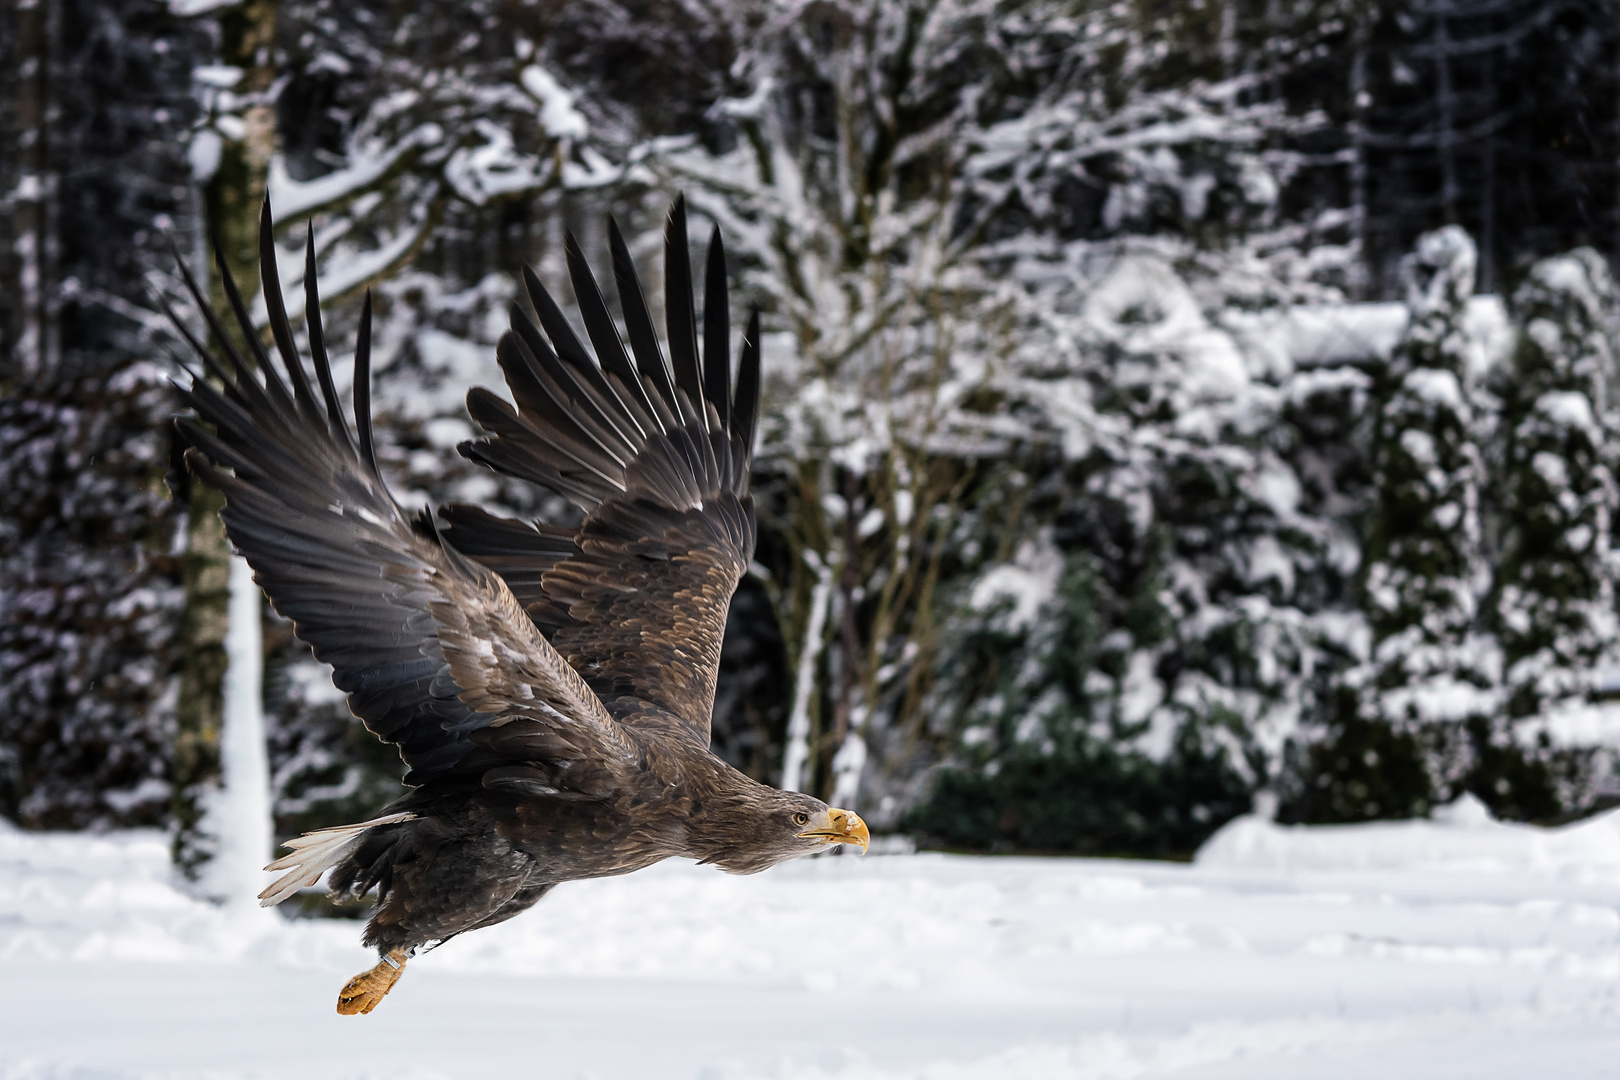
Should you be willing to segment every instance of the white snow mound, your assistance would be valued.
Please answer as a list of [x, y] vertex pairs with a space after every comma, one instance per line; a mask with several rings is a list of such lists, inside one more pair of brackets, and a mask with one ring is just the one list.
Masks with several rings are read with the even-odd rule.
[[1288, 870], [1467, 870], [1498, 874], [1514, 873], [1620, 882], [1620, 809], [1560, 828], [1546, 828], [1494, 820], [1481, 800], [1467, 793], [1453, 803], [1435, 810], [1432, 819], [1333, 826], [1284, 826], [1251, 814], [1224, 825], [1198, 852], [1194, 862], [1201, 867]]

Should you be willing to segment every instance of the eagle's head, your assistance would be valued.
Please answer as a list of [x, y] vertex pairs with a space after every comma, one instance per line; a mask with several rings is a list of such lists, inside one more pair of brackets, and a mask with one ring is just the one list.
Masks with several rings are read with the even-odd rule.
[[701, 862], [715, 864], [729, 873], [748, 874], [759, 872], [782, 861], [847, 844], [858, 845], [863, 854], [871, 841], [868, 827], [855, 812], [831, 807], [817, 798], [796, 792], [785, 792], [758, 785], [743, 798], [729, 801], [723, 814], [710, 816], [697, 845], [702, 849]]

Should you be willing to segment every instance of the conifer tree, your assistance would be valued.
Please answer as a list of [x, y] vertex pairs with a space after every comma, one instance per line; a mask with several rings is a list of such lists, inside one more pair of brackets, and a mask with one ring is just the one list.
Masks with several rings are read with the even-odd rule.
[[1423, 236], [1401, 267], [1411, 321], [1382, 381], [1373, 445], [1373, 502], [1363, 559], [1362, 604], [1371, 636], [1369, 661], [1347, 675], [1334, 732], [1318, 753], [1326, 766], [1316, 779], [1326, 800], [1315, 815], [1338, 820], [1422, 814], [1469, 772], [1472, 756], [1467, 747], [1494, 711], [1498, 662], [1493, 644], [1477, 632], [1479, 602], [1490, 579], [1481, 541], [1480, 496], [1483, 471], [1473, 377], [1479, 347], [1464, 325], [1465, 308], [1473, 289], [1476, 252], [1470, 237], [1452, 225]]
[[1491, 611], [1504, 654], [1506, 711], [1511, 718], [1529, 718], [1581, 704], [1597, 672], [1614, 665], [1619, 634], [1614, 603], [1615, 561], [1610, 549], [1617, 492], [1613, 468], [1616, 439], [1606, 389], [1615, 359], [1616, 286], [1602, 257], [1588, 247], [1537, 263], [1514, 297], [1514, 313], [1521, 329], [1505, 394], [1505, 443], [1498, 491], [1505, 542]]

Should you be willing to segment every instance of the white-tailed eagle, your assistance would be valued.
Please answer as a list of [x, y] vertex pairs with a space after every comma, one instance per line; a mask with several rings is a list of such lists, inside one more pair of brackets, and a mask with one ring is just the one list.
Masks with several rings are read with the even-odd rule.
[[677, 855], [743, 874], [838, 844], [867, 845], [868, 829], [856, 814], [755, 782], [710, 752], [710, 724], [721, 642], [731, 595], [750, 562], [756, 535], [749, 471], [760, 393], [758, 313], [750, 318], [732, 388], [725, 259], [717, 228], [708, 251], [702, 339], [694, 309], [684, 204], [678, 199], [665, 227], [665, 357], [626, 245], [610, 220], [611, 256], [628, 349], [599, 287], [571, 235], [565, 251], [574, 293], [595, 359], [532, 271], [521, 276], [538, 323], [516, 304], [496, 351], [513, 403], [476, 387], [466, 405], [486, 436], [458, 448], [468, 458], [566, 497], [584, 513], [575, 529], [504, 519], [464, 504], [411, 513], [393, 499], [377, 466], [369, 411], [370, 293], [363, 306], [354, 365], [354, 431], [343, 416], [323, 340], [312, 240], [303, 285], [312, 383], [293, 337], [278, 279], [268, 203], [261, 214], [261, 281], [278, 373], [222, 260], [219, 268], [245, 353], [186, 275], [220, 354], [186, 334], [208, 369], [182, 393], [195, 415], [179, 419], [194, 474], [225, 492], [225, 529], [272, 603], [333, 672], [356, 717], [403, 756], [408, 792], [369, 821], [303, 835], [271, 869], [286, 871], [260, 898], [274, 905], [329, 870], [335, 894], [379, 893], [364, 939], [383, 959], [340, 991], [339, 1013], [368, 1013], [390, 989], [414, 951], [517, 915], [562, 881], [627, 873]]

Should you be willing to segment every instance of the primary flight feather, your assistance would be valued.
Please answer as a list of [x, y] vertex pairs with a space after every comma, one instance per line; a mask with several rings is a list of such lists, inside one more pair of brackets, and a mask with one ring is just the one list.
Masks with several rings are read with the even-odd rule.
[[330, 870], [335, 894], [379, 894], [364, 938], [383, 958], [339, 993], [340, 1013], [370, 1012], [417, 950], [517, 915], [562, 881], [626, 873], [680, 855], [744, 874], [839, 843], [866, 846], [869, 832], [856, 814], [754, 782], [710, 752], [710, 720], [729, 600], [752, 555], [756, 533], [748, 473], [759, 400], [759, 322], [750, 317], [732, 389], [725, 258], [717, 229], [709, 246], [700, 352], [683, 202], [677, 199], [666, 226], [665, 356], [624, 239], [610, 220], [613, 269], [629, 350], [577, 243], [566, 241], [568, 271], [590, 352], [533, 271], [521, 275], [538, 324], [516, 303], [496, 351], [512, 402], [480, 387], [468, 392], [467, 409], [487, 436], [459, 447], [466, 457], [570, 499], [585, 515], [572, 530], [502, 518], [465, 504], [408, 514], [392, 497], [377, 465], [369, 412], [370, 294], [363, 304], [355, 361], [353, 433], [337, 399], [323, 338], [312, 241], [306, 246], [306, 327], [314, 384], [301, 360], [280, 292], [268, 202], [261, 213], [261, 280], [278, 373], [221, 258], [218, 263], [245, 355], [186, 275], [222, 357], [187, 335], [208, 369], [182, 393], [195, 415], [179, 419], [192, 472], [225, 493], [225, 529], [274, 606], [328, 665], [355, 715], [402, 754], [409, 791], [369, 821], [303, 835], [270, 869], [285, 872], [260, 898], [274, 905]]

